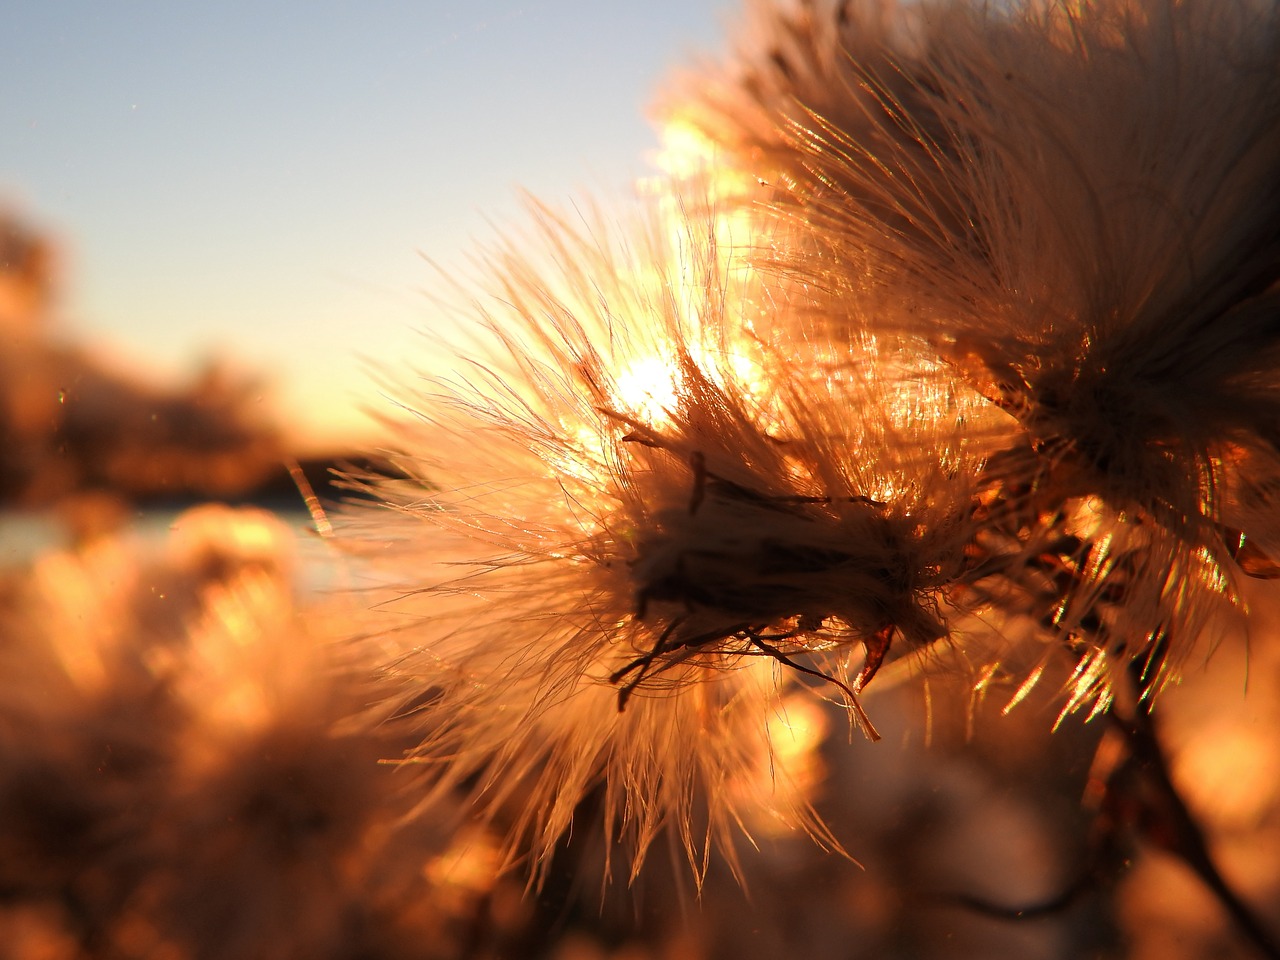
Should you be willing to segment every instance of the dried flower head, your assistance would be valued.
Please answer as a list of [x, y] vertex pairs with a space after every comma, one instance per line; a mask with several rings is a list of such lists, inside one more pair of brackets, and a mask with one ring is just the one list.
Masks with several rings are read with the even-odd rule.
[[[920, 649], [948, 634], [941, 590], [964, 571], [972, 486], [978, 462], [959, 437], [955, 407], [942, 385], [923, 381], [898, 394], [877, 384], [873, 343], [857, 354], [809, 339], [777, 357], [754, 332], [757, 327], [788, 328], [803, 292], [771, 285], [716, 242], [715, 218], [652, 219], [625, 236], [609, 235], [600, 223], [576, 227], [541, 208], [537, 240], [552, 262], [541, 265], [512, 243], [485, 264], [499, 284], [492, 300], [478, 306], [487, 340], [454, 376], [435, 381], [435, 392], [404, 398], [416, 416], [400, 465], [413, 480], [377, 482], [377, 492], [407, 515], [400, 521], [373, 518], [372, 534], [416, 580], [390, 611], [416, 609], [402, 632], [400, 670], [414, 683], [425, 739], [417, 755], [443, 793], [464, 785], [491, 815], [518, 797], [508, 856], [530, 843], [535, 863], [545, 865], [585, 797], [602, 790], [605, 838], [630, 840], [637, 870], [660, 827], [670, 825], [700, 876], [714, 841], [727, 846], [749, 800], [740, 786], [767, 744], [769, 717], [779, 710], [779, 674], [793, 673], [843, 697], [857, 722], [872, 734], [857, 697], [891, 648]], [[761, 786], [750, 800], [828, 840], [803, 798]]]
[[1188, 646], [1222, 607], [1237, 604], [1236, 575], [1276, 573], [1266, 553], [1278, 545], [1275, 504], [1280, 344], [1280, 15], [1274, 2], [1189, 0], [892, 4], [867, 1], [758, 9], [754, 45], [694, 109], [678, 116], [738, 151], [736, 162], [777, 183], [774, 204], [788, 222], [809, 227], [809, 242], [766, 257], [830, 291], [823, 323], [914, 337], [1014, 419], [1018, 434], [988, 468], [999, 510], [991, 519], [1027, 546], [1033, 569], [1057, 582], [1049, 620], [1066, 635], [1086, 641], [1085, 673], [1138, 663], [1149, 691], [1171, 679]]

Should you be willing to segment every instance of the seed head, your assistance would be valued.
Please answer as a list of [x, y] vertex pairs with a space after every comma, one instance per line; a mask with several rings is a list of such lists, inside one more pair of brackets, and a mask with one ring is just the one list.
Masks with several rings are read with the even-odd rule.
[[604, 836], [630, 840], [636, 870], [658, 829], [669, 824], [701, 876], [712, 842], [727, 846], [748, 804], [777, 807], [778, 816], [831, 842], [804, 799], [792, 790], [739, 789], [767, 744], [785, 672], [845, 701], [855, 722], [874, 735], [858, 697], [888, 653], [924, 648], [948, 634], [943, 590], [964, 569], [970, 502], [979, 461], [959, 435], [955, 408], [940, 385], [924, 381], [896, 394], [873, 375], [881, 361], [870, 339], [858, 351], [803, 339], [780, 357], [758, 331], [796, 329], [805, 291], [771, 283], [718, 243], [713, 218], [649, 219], [631, 233], [606, 237], [602, 224], [576, 228], [541, 208], [537, 239], [552, 261], [539, 268], [526, 248], [507, 247], [489, 258], [498, 296], [480, 309], [487, 338], [459, 372], [403, 402], [417, 417], [404, 436], [406, 481], [375, 481], [375, 490], [403, 515], [372, 535], [397, 544], [395, 564], [415, 577], [389, 609], [406, 611], [398, 668], [414, 687], [425, 738], [417, 756], [442, 793], [465, 785], [490, 816], [511, 816], [510, 858], [527, 848], [542, 867], [572, 824], [577, 805], [596, 789], [604, 793]]
[[738, 65], [715, 77], [699, 107], [678, 114], [738, 153], [733, 162], [775, 184], [774, 207], [786, 222], [808, 228], [809, 241], [763, 254], [773, 269], [798, 274], [830, 295], [821, 324], [913, 339], [1011, 418], [1007, 450], [988, 467], [996, 510], [989, 521], [1025, 547], [1032, 571], [1051, 561], [1061, 593], [1045, 619], [1092, 650], [1120, 649], [1119, 664], [1142, 661], [1148, 690], [1175, 676], [1177, 663], [1220, 607], [1238, 605], [1237, 576], [1275, 573], [1277, 424], [1280, 413], [1280, 72], [1280, 14], [1275, 3], [1246, 0], [1106, 0], [1090, 3], [842, 3], [763, 8]]

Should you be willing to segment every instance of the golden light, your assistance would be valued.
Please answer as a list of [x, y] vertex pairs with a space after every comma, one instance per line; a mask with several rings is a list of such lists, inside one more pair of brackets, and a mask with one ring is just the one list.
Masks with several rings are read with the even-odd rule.
[[1181, 791], [1193, 808], [1204, 812], [1218, 828], [1245, 833], [1258, 829], [1274, 809], [1279, 794], [1280, 752], [1272, 731], [1243, 722], [1221, 719], [1215, 722], [1198, 727], [1174, 759], [1173, 775]]
[[490, 890], [502, 866], [500, 852], [491, 835], [482, 827], [475, 826], [459, 830], [449, 847], [441, 854], [427, 862], [422, 871], [424, 877], [437, 888], [450, 891], [456, 896], [460, 894], [480, 895]]
[[[687, 355], [705, 378], [731, 395], [750, 401], [754, 419], [769, 431], [778, 432], [783, 429], [783, 416], [778, 407], [778, 397], [762, 361], [749, 355], [752, 344], [743, 342], [740, 349], [708, 348], [695, 343], [686, 344]], [[614, 380], [613, 397], [617, 409], [652, 427], [660, 428], [670, 424], [680, 402], [682, 372], [673, 356], [652, 355], [638, 358], [624, 367]]]
[[652, 356], [638, 359], [621, 372], [617, 377], [614, 384], [617, 402], [622, 409], [646, 423], [659, 424], [670, 420], [669, 411], [674, 410], [678, 400], [677, 384], [678, 372], [674, 364], [667, 358]]
[[[766, 722], [766, 737], [755, 760], [755, 783], [742, 783], [741, 789], [765, 795], [784, 796], [786, 800], [775, 805], [779, 810], [790, 805], [803, 806], [813, 803], [815, 792], [828, 773], [821, 757], [820, 748], [828, 733], [828, 719], [819, 701], [807, 690], [793, 690], [783, 696]], [[795, 824], [761, 807], [749, 826], [753, 834], [775, 837], [792, 836], [795, 831]], [[764, 680], [772, 667], [761, 664], [757, 674]]]
[[130, 605], [139, 588], [141, 573], [135, 552], [138, 545], [124, 536], [114, 536], [95, 541], [78, 550], [52, 551], [39, 557], [33, 565], [37, 610], [49, 644], [58, 665], [75, 689], [92, 694], [109, 683], [111, 666], [119, 645], [131, 639], [123, 633], [131, 617]]
[[688, 223], [700, 221], [707, 223], [726, 278], [739, 274], [749, 277], [753, 269], [741, 253], [759, 242], [770, 232], [754, 203], [770, 186], [734, 165], [721, 163], [718, 157], [719, 147], [694, 121], [677, 115], [668, 119], [660, 132], [662, 146], [652, 160], [665, 176], [641, 185], [641, 190], [652, 195], [667, 223], [676, 251], [689, 241]]
[[821, 769], [815, 752], [825, 738], [828, 730], [827, 718], [817, 700], [807, 691], [796, 691], [785, 696], [780, 710], [770, 718], [768, 725], [774, 752], [774, 763], [787, 774], [798, 789], [807, 793], [821, 776]]
[[665, 123], [660, 133], [661, 147], [653, 156], [654, 165], [669, 177], [678, 180], [687, 180], [704, 175], [716, 156], [717, 146], [696, 123], [677, 115]]
[[290, 628], [293, 609], [288, 582], [262, 569], [249, 567], [226, 582], [210, 585], [203, 590], [203, 618], [190, 629], [190, 657], [197, 667], [180, 685], [195, 714], [213, 730], [229, 733], [252, 732], [266, 727], [275, 718], [278, 704], [287, 698], [290, 690], [305, 687], [308, 668], [315, 665]]

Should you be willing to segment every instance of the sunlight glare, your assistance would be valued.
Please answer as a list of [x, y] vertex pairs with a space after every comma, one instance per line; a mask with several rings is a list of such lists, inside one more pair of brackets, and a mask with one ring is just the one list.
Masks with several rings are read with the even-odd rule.
[[674, 364], [668, 359], [656, 356], [638, 358], [618, 375], [614, 384], [617, 400], [622, 408], [630, 414], [647, 423], [657, 424], [668, 422], [678, 400], [677, 386], [678, 372]]

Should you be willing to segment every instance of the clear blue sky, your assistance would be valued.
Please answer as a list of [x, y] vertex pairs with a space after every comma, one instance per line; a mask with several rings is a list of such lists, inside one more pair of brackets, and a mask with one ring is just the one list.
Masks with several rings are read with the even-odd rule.
[[553, 201], [621, 188], [647, 169], [644, 155], [657, 144], [644, 112], [669, 71], [719, 50], [736, 10], [730, 0], [657, 0], [623, 4], [593, 0], [470, 3], [416, 2], [113, 2], [21, 0], [7, 9], [0, 39], [0, 200], [56, 235], [66, 249], [64, 314], [69, 328], [158, 369], [179, 373], [211, 350], [280, 381], [286, 410], [304, 410], [313, 430], [361, 399], [378, 401], [354, 353], [390, 360], [426, 349], [413, 331], [431, 325], [431, 272], [421, 258], [462, 265], [469, 245], [517, 216], [519, 188]]

